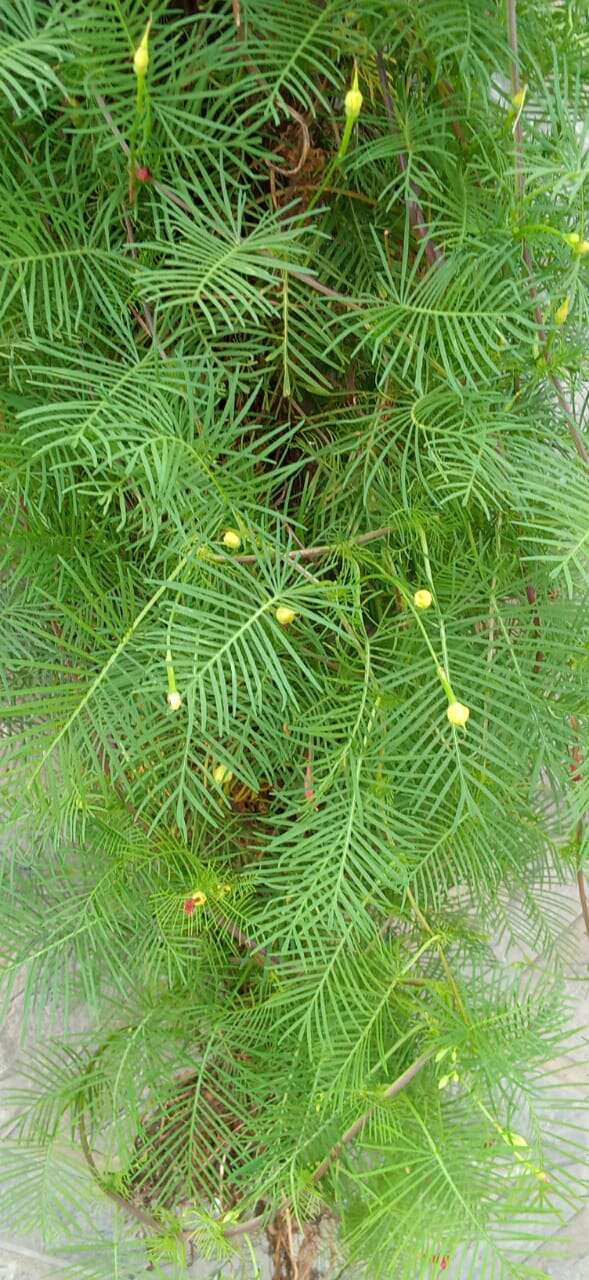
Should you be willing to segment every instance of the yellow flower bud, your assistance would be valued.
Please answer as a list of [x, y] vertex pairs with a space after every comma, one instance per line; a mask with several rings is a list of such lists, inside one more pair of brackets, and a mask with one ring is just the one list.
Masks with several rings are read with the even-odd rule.
[[293, 622], [297, 615], [293, 609], [285, 606], [279, 606], [276, 610], [275, 615], [276, 619], [281, 626], [286, 626]]
[[241, 536], [233, 529], [229, 528], [224, 532], [222, 541], [224, 545], [230, 549], [237, 550], [241, 545]]
[[502, 1129], [501, 1132], [502, 1136], [507, 1144], [513, 1147], [522, 1148], [527, 1148], [529, 1145], [526, 1139], [513, 1131]]
[[569, 233], [564, 236], [564, 240], [580, 255], [586, 255], [589, 251], [589, 240], [585, 239], [582, 239], [579, 233], [573, 232], [575, 233]]
[[470, 716], [470, 709], [458, 701], [449, 704], [447, 710], [447, 716], [450, 723], [455, 726], [460, 727], [465, 727]]
[[427, 609], [432, 605], [433, 599], [431, 592], [426, 589], [420, 589], [414, 593], [413, 600], [415, 606], [419, 609]]
[[175, 689], [168, 692], [167, 699], [169, 705], [172, 711], [176, 711], [182, 706], [182, 698], [179, 692]]
[[555, 323], [560, 326], [566, 322], [570, 308], [570, 301], [568, 295], [555, 312]]
[[135, 74], [139, 77], [144, 77], [147, 71], [149, 64], [149, 59], [148, 42], [152, 19], [150, 18], [147, 23], [146, 27], [141, 40], [134, 53], [133, 62]]
[[233, 772], [229, 768], [222, 764], [218, 764], [213, 771], [213, 778], [216, 783], [220, 785], [231, 782], [233, 776]]
[[358, 86], [358, 75], [357, 68], [355, 68], [352, 86], [345, 96], [345, 112], [347, 120], [354, 122], [358, 117], [360, 113], [363, 101], [363, 96]]
[[519, 110], [524, 104], [527, 92], [527, 86], [524, 86], [514, 94], [512, 98], [512, 103], [515, 108]]

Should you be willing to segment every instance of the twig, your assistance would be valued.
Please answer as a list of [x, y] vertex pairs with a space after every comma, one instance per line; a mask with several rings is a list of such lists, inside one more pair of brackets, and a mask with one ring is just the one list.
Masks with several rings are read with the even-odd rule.
[[293, 278], [297, 279], [311, 288], [327, 297], [339, 302], [349, 308], [357, 310], [361, 309], [360, 303], [354, 301], [341, 294], [336, 290], [326, 285], [315, 277], [311, 275], [296, 271], [291, 271], [290, 274]]
[[[371, 1107], [357, 1118], [316, 1169], [313, 1174], [312, 1179], [313, 1184], [317, 1184], [346, 1147], [356, 1139], [366, 1126], [374, 1112], [375, 1107]], [[415, 1061], [383, 1092], [382, 1099], [388, 1100], [394, 1097], [410, 1084], [430, 1059], [430, 1053], [424, 1053]]]
[[[311, 1180], [313, 1185], [317, 1184], [348, 1145], [356, 1139], [366, 1126], [377, 1107], [371, 1107], [360, 1115], [343, 1135], [315, 1170]], [[410, 1084], [431, 1058], [431, 1053], [424, 1053], [409, 1066], [381, 1095], [382, 1100], [390, 1100]], [[266, 1213], [260, 1213], [254, 1217], [225, 1230], [225, 1235], [230, 1238], [255, 1231], [266, 1219]]]
[[[537, 603], [537, 590], [533, 584], [526, 585], [526, 594], [529, 605], [533, 605]], [[538, 649], [535, 656], [535, 663], [533, 669], [534, 674], [539, 674], [541, 670], [541, 666], [545, 656], [542, 650]], [[540, 615], [536, 614], [533, 617], [533, 623], [535, 630], [534, 634], [537, 639], [540, 635], [541, 621]]]
[[566, 417], [568, 429], [576, 449], [584, 464], [589, 468], [589, 451], [579, 430], [575, 421], [573, 408], [566, 396], [565, 389], [560, 379], [554, 375], [550, 375], [550, 380], [556, 391], [558, 401]]
[[234, 923], [223, 916], [220, 918], [222, 926], [239, 945], [252, 953], [252, 959], [262, 968], [266, 963], [274, 967], [280, 963], [279, 957], [269, 954], [266, 948], [259, 944], [256, 940], [251, 938], [246, 934]]
[[81, 1148], [85, 1159], [94, 1179], [106, 1196], [154, 1233], [159, 1235], [162, 1231], [162, 1224], [145, 1210], [135, 1205], [123, 1196], [106, 1185], [100, 1174], [89, 1144], [84, 1117], [82, 1113], [79, 1118], [79, 1129]]
[[[582, 868], [579, 868], [577, 875], [577, 883], [582, 914], [587, 934], [589, 935], [589, 904], [587, 898], [586, 882]], [[582, 831], [582, 820], [579, 825]]]
[[[320, 559], [329, 554], [337, 551], [337, 546], [332, 544], [323, 544], [312, 547], [295, 548], [286, 554], [286, 559], [296, 564], [301, 559], [313, 561]], [[345, 540], [355, 546], [361, 546], [386, 537], [392, 530], [392, 526], [385, 526], [376, 530], [370, 531], [355, 538]], [[255, 554], [240, 554], [233, 556], [221, 554], [206, 557], [216, 562], [225, 562], [229, 560], [244, 564], [254, 564], [258, 562], [259, 556]]]
[[[162, 359], [167, 360], [167, 352], [159, 341], [156, 334], [155, 320], [151, 309], [146, 302], [142, 304], [142, 316], [132, 307], [133, 313], [139, 322], [155, 344]], [[135, 241], [132, 222], [128, 212], [124, 212], [124, 217], [127, 239], [133, 259], [137, 259], [137, 249]]]
[[111, 131], [119, 143], [126, 155], [130, 157], [130, 147], [116, 124], [103, 96], [97, 93], [96, 98], [103, 116], [109, 125]]
[[[409, 185], [414, 196], [405, 198], [411, 227], [417, 239], [423, 242], [427, 261], [431, 266], [443, 260], [443, 255], [431, 238], [423, 209], [419, 200], [420, 192], [416, 184], [410, 178]], [[379, 48], [376, 54], [376, 63], [385, 107], [391, 131], [396, 132], [396, 120], [394, 103], [390, 92], [387, 69], [383, 53]], [[407, 173], [408, 165], [407, 158], [401, 151], [398, 158], [399, 164], [402, 173]]]
[[[468, 1020], [466, 1010], [454, 976], [451, 970], [442, 944], [436, 939], [436, 948], [449, 985], [454, 997], [456, 1007], [466, 1022]], [[427, 934], [432, 938], [436, 938], [436, 934], [425, 917], [420, 910], [411, 890], [407, 887], [406, 894], [418, 922]]]
[[292, 1275], [291, 1280], [299, 1280], [299, 1274], [293, 1239], [291, 1215], [287, 1207], [285, 1210], [285, 1218], [289, 1252], [290, 1256], [289, 1259]]

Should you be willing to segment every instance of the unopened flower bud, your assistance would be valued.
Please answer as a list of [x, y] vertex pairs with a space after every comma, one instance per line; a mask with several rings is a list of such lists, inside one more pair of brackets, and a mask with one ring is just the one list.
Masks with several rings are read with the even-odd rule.
[[414, 593], [413, 600], [415, 606], [419, 609], [427, 609], [432, 605], [433, 599], [431, 592], [426, 589], [420, 589]]
[[241, 545], [241, 538], [238, 532], [230, 528], [224, 532], [222, 540], [225, 546], [233, 550], [237, 550]]
[[151, 17], [147, 24], [141, 40], [134, 53], [133, 62], [135, 74], [139, 77], [144, 77], [147, 71], [149, 64], [149, 57], [148, 42], [151, 25]]
[[568, 295], [555, 312], [555, 321], [557, 325], [562, 326], [567, 320], [570, 308], [570, 301]]
[[589, 240], [585, 239], [581, 241], [578, 247], [578, 254], [583, 255], [589, 253]]
[[575, 248], [581, 243], [581, 238], [579, 234], [575, 232], [564, 234], [564, 239], [571, 247]]
[[293, 609], [285, 606], [279, 606], [276, 610], [275, 615], [276, 619], [281, 626], [286, 626], [293, 622], [297, 615]]
[[527, 1148], [529, 1145], [526, 1139], [517, 1133], [509, 1130], [502, 1129], [501, 1132], [502, 1136], [507, 1144], [513, 1147], [520, 1148]]
[[233, 777], [233, 772], [226, 766], [222, 764], [218, 764], [213, 771], [213, 779], [218, 785], [222, 785], [231, 781]]
[[518, 110], [522, 107], [525, 101], [526, 96], [527, 92], [527, 86], [523, 86], [513, 95], [512, 99], [512, 103], [514, 107]]
[[456, 701], [449, 704], [447, 710], [447, 716], [450, 723], [455, 726], [460, 727], [465, 727], [470, 716], [470, 709], [458, 701]]
[[135, 170], [135, 176], [139, 182], [146, 183], [152, 180], [152, 173], [148, 166], [144, 165], [138, 165]]
[[355, 122], [359, 115], [363, 104], [363, 96], [358, 86], [358, 75], [357, 68], [355, 68], [352, 86], [345, 96], [345, 109], [346, 119]]
[[182, 706], [182, 698], [180, 694], [177, 690], [172, 690], [168, 692], [167, 701], [172, 711], [176, 711]]

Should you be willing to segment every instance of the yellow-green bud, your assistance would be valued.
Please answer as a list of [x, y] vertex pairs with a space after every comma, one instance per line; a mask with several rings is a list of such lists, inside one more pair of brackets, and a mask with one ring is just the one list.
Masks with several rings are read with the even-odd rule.
[[582, 239], [580, 233], [575, 232], [564, 235], [564, 240], [580, 255], [585, 255], [589, 253], [589, 240], [585, 239]]
[[501, 1129], [501, 1134], [505, 1142], [512, 1147], [523, 1148], [527, 1148], [529, 1145], [526, 1139], [520, 1135], [510, 1130]]
[[413, 601], [416, 608], [424, 610], [427, 609], [432, 605], [433, 599], [431, 592], [426, 589], [420, 589], [414, 593]]
[[148, 42], [152, 19], [150, 18], [147, 23], [146, 27], [141, 40], [134, 53], [133, 62], [135, 74], [139, 77], [144, 77], [148, 69], [149, 63], [149, 57]]
[[275, 615], [276, 619], [281, 626], [286, 626], [293, 622], [297, 615], [293, 609], [285, 606], [279, 606], [276, 610]]
[[354, 122], [359, 117], [363, 102], [363, 96], [358, 86], [358, 75], [357, 68], [355, 68], [352, 86], [345, 96], [345, 112], [347, 120]]
[[456, 701], [449, 704], [447, 710], [447, 716], [450, 723], [455, 726], [460, 727], [465, 727], [470, 716], [470, 709], [458, 701]]
[[213, 771], [213, 778], [216, 783], [220, 785], [231, 782], [234, 773], [226, 766], [222, 764], [218, 764]]
[[527, 86], [523, 86], [513, 95], [512, 99], [512, 103], [515, 108], [519, 110], [524, 104], [527, 92]]
[[557, 325], [562, 326], [567, 320], [570, 308], [570, 301], [568, 295], [555, 312], [555, 321]]
[[230, 549], [237, 550], [241, 545], [241, 538], [238, 532], [233, 529], [227, 529], [223, 535], [223, 544]]

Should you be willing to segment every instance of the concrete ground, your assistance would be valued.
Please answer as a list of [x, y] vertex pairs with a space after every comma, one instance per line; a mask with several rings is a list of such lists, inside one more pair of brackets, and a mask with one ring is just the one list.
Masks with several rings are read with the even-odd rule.
[[[565, 1213], [558, 1228], [551, 1223], [542, 1246], [527, 1257], [537, 1270], [537, 1274], [555, 1280], [589, 1280], [589, 1200], [585, 1207]], [[21, 1236], [0, 1235], [0, 1280], [74, 1280], [78, 1273], [74, 1260], [46, 1250], [37, 1235]], [[576, 887], [562, 890], [566, 900], [566, 926], [564, 931], [567, 959], [567, 986], [573, 1002], [573, 1024], [580, 1031], [589, 1031], [589, 942], [579, 910]], [[195, 1263], [190, 1271], [195, 1280], [271, 1280], [271, 1266], [264, 1247], [256, 1249], [255, 1262], [248, 1258], [220, 1270], [219, 1264]], [[17, 1064], [22, 1010], [18, 998], [13, 1003], [0, 1033], [0, 1088], [19, 1086]], [[589, 1093], [589, 1036], [585, 1052], [567, 1052], [553, 1064], [559, 1078], [569, 1085], [571, 1099]], [[580, 1147], [570, 1159], [571, 1165], [578, 1165], [580, 1176], [587, 1178], [589, 1169], [589, 1122], [580, 1137]], [[517, 964], [520, 972], [530, 963], [535, 968], [549, 963], [547, 957], [514, 955], [509, 952], [504, 956], [506, 964]], [[167, 1268], [150, 1272], [141, 1264], [135, 1276], [174, 1276], [174, 1271]], [[110, 1233], [109, 1211], [106, 1207], [104, 1223], [98, 1224], [107, 1237]], [[329, 1266], [321, 1272], [327, 1280], [332, 1280], [333, 1268]], [[455, 1280], [464, 1280], [452, 1267], [448, 1274]], [[0, 1121], [8, 1119], [6, 1109], [0, 1107]]]

